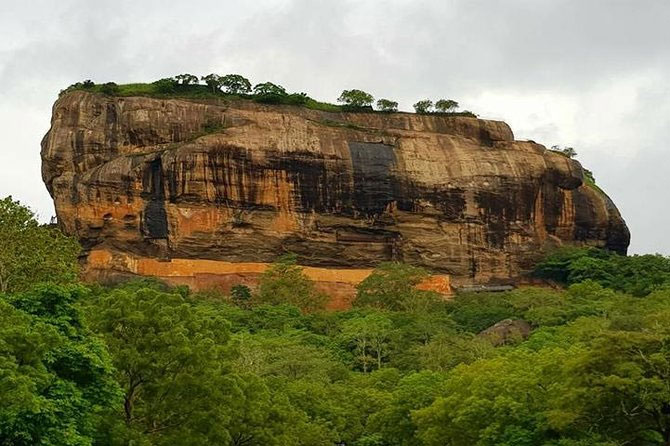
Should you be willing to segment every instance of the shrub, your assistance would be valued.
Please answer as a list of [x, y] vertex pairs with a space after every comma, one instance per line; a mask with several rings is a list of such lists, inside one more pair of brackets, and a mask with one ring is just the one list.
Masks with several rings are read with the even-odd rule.
[[551, 148], [552, 151], [559, 153], [569, 158], [574, 158], [578, 155], [574, 148], [570, 147], [562, 147], [562, 148], [558, 145], [553, 145]]

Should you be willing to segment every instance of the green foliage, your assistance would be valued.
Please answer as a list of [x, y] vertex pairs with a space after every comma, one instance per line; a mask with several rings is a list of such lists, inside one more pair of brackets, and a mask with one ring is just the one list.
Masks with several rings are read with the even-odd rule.
[[359, 364], [365, 374], [374, 367], [381, 369], [384, 361], [388, 355], [390, 339], [393, 331], [391, 319], [382, 314], [372, 313], [362, 318], [356, 318], [346, 321], [342, 327], [342, 337], [345, 342], [352, 344], [354, 352], [354, 358], [357, 364]]
[[260, 83], [254, 86], [253, 91], [254, 95], [275, 95], [282, 96], [287, 94], [286, 90], [282, 86], [275, 84], [271, 82], [267, 82], [263, 83]]
[[210, 90], [214, 93], [219, 92], [222, 86], [223, 81], [221, 76], [216, 74], [212, 73], [201, 78], [205, 83]]
[[0, 200], [0, 292], [13, 292], [27, 290], [34, 284], [42, 282], [49, 282], [65, 284], [75, 282], [78, 272], [78, 264], [77, 260], [80, 250], [78, 243], [72, 238], [64, 236], [58, 229], [41, 225], [36, 221], [34, 213], [28, 208], [15, 201], [10, 197]]
[[186, 73], [185, 74], [181, 74], [174, 77], [174, 78], [178, 83], [180, 85], [193, 85], [198, 84], [198, 77], [194, 75]]
[[157, 93], [166, 94], [170, 94], [175, 93], [179, 84], [174, 78], [164, 78], [157, 81], [153, 82]]
[[578, 155], [574, 148], [568, 146], [562, 147], [558, 145], [552, 145], [551, 150], [565, 156], [569, 158], [574, 158]]
[[293, 305], [306, 312], [323, 309], [327, 298], [324, 294], [317, 291], [312, 281], [303, 274], [301, 267], [296, 264], [296, 257], [292, 255], [285, 255], [272, 264], [263, 274], [260, 280], [258, 292], [254, 299], [257, 303], [274, 305], [283, 304]]
[[398, 102], [387, 99], [379, 99], [377, 102], [377, 106], [378, 110], [385, 112], [397, 112], [398, 108]]
[[595, 249], [563, 248], [550, 253], [545, 260], [536, 266], [535, 273], [538, 277], [549, 279], [565, 284], [579, 283], [588, 280], [593, 280], [605, 287], [639, 296], [644, 296], [657, 289], [670, 285], [670, 259], [660, 255], [645, 255], [623, 256], [607, 251]]
[[417, 114], [424, 114], [431, 113], [433, 108], [433, 103], [430, 99], [427, 99], [416, 102], [413, 106]]
[[85, 326], [75, 303], [87, 292], [81, 287], [41, 286], [29, 292], [11, 295], [0, 295], [0, 402], [0, 440], [3, 444], [21, 446], [90, 445], [96, 433], [97, 420], [102, 411], [120, 401], [120, 391], [113, 378], [111, 361], [106, 348]]
[[435, 108], [438, 112], [445, 113], [450, 113], [455, 111], [459, 106], [458, 102], [448, 99], [441, 99], [435, 102]]
[[252, 295], [251, 289], [245, 285], [239, 284], [234, 286], [231, 290], [231, 298], [234, 304], [242, 308], [247, 308], [250, 306]]
[[[24, 446], [143, 445], [331, 446], [335, 444], [394, 446], [470, 445], [487, 446], [574, 446], [667, 445], [670, 441], [670, 289], [667, 285], [668, 259], [661, 256], [621, 256], [601, 250], [568, 249], [554, 252], [538, 266], [538, 273], [568, 286], [562, 289], [527, 287], [504, 293], [459, 294], [447, 301], [414, 288], [427, 274], [421, 269], [395, 263], [383, 264], [360, 285], [355, 307], [349, 311], [321, 312], [323, 301], [292, 256], [284, 257], [268, 268], [255, 295], [243, 284], [232, 288], [232, 301], [211, 293], [195, 293], [151, 279], [136, 280], [109, 288], [46, 284], [32, 287], [27, 275], [19, 291], [0, 295], [0, 444]], [[36, 224], [29, 210], [10, 200], [3, 200], [2, 226], [7, 241], [21, 238], [27, 246], [40, 246], [45, 229]], [[529, 338], [497, 347], [479, 332], [507, 318], [526, 320], [533, 327]], [[69, 282], [58, 275], [39, 272], [33, 275], [46, 281]], [[60, 250], [45, 249], [41, 255], [67, 259]], [[26, 256], [15, 256], [8, 264], [26, 262]]]
[[251, 84], [249, 80], [242, 76], [237, 74], [229, 74], [220, 78], [221, 87], [223, 87], [226, 93], [231, 94], [246, 94], [251, 92]]
[[194, 305], [178, 294], [147, 288], [138, 289], [121, 287], [91, 300], [86, 308], [92, 326], [103, 338], [113, 357], [119, 383], [123, 391], [123, 406], [107, 418], [106, 434], [120, 442], [146, 436], [155, 444], [199, 444], [203, 442], [223, 442], [230, 437], [224, 427], [214, 424], [225, 416], [217, 409], [225, 398], [227, 362], [233, 354], [229, 345], [230, 334], [227, 322], [208, 307]]
[[396, 262], [387, 262], [379, 265], [374, 272], [357, 286], [357, 295], [353, 305], [398, 311], [403, 310], [408, 311], [429, 306], [437, 297], [435, 293], [416, 289], [415, 286], [428, 276], [428, 272], [421, 268]]
[[373, 96], [370, 94], [361, 90], [355, 89], [350, 90], [344, 90], [338, 99], [338, 101], [348, 106], [353, 108], [357, 108], [370, 107], [374, 100]]
[[119, 88], [117, 84], [113, 82], [107, 82], [101, 86], [101, 92], [104, 94], [112, 96], [117, 95], [119, 91]]

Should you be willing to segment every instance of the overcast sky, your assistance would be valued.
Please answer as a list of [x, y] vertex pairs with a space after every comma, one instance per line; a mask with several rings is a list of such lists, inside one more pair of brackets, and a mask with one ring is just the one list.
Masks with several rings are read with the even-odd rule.
[[343, 88], [358, 88], [400, 101], [400, 109], [411, 110], [411, 104], [422, 98], [452, 98], [484, 118], [501, 119], [511, 124], [517, 139], [531, 139], [548, 146], [556, 144], [574, 146], [582, 163], [594, 172], [597, 182], [615, 201], [632, 231], [631, 253], [670, 253], [669, 221], [670, 161], [670, 0], [262, 0], [246, 1], [209, 0], [191, 1], [155, 0], [0, 0], [0, 197], [11, 195], [34, 208], [44, 220], [53, 215], [52, 203], [40, 177], [39, 143], [49, 126], [51, 108], [59, 90], [79, 80], [127, 82], [150, 81], [180, 73], [241, 73], [255, 83], [269, 80], [319, 99], [334, 102]]

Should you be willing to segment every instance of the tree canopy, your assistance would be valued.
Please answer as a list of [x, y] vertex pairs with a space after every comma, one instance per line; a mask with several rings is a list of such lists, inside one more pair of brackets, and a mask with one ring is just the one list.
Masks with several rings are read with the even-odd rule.
[[[0, 297], [0, 444], [20, 446], [165, 446], [169, 445], [294, 446], [370, 445], [387, 446], [477, 445], [482, 446], [569, 446], [670, 445], [670, 286], [670, 259], [660, 256], [623, 256], [597, 249], [567, 248], [551, 252], [534, 272], [556, 287], [525, 287], [503, 293], [460, 293], [446, 300], [415, 287], [429, 273], [406, 264], [382, 263], [360, 284], [353, 309], [323, 312], [323, 297], [292, 255], [281, 257], [264, 272], [258, 287], [235, 286], [229, 295], [214, 290], [192, 291], [146, 278], [110, 286], [77, 284], [69, 266], [64, 273], [47, 265], [71, 265], [77, 254], [51, 243], [41, 252], [51, 257], [40, 270], [30, 257], [4, 255], [12, 271], [29, 268], [34, 279], [20, 274]], [[35, 247], [52, 237], [67, 239], [55, 228], [39, 226], [30, 211], [11, 199], [5, 199], [0, 220], [0, 247], [12, 242], [11, 237]], [[523, 321], [531, 332], [503, 345], [485, 334], [497, 321]]]
[[77, 259], [81, 249], [75, 239], [65, 236], [56, 228], [39, 224], [31, 210], [12, 198], [8, 197], [0, 200], [0, 292], [12, 292], [28, 290], [34, 285], [41, 282], [50, 282], [60, 284], [74, 283], [77, 279], [78, 269], [78, 263]]
[[374, 97], [370, 94], [361, 90], [355, 89], [350, 90], [344, 90], [339, 97], [338, 101], [348, 106], [360, 108], [365, 107], [370, 107], [374, 100]]

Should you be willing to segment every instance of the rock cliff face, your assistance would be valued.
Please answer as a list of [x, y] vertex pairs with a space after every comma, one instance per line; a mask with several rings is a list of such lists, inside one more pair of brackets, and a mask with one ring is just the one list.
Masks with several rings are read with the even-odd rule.
[[88, 274], [153, 273], [138, 269], [139, 260], [150, 259], [165, 263], [160, 269], [169, 271], [169, 262], [180, 260], [219, 262], [223, 265], [268, 263], [284, 252], [298, 253], [301, 265], [337, 270], [370, 269], [381, 261], [400, 260], [451, 276], [455, 283], [506, 282], [529, 270], [545, 248], [566, 243], [604, 247], [624, 253], [629, 243], [628, 229], [611, 200], [597, 188], [586, 184], [580, 164], [533, 142], [516, 141], [506, 123], [472, 118], [392, 113], [329, 113], [296, 107], [261, 105], [248, 101], [204, 101], [134, 97], [111, 97], [78, 91], [64, 95], [54, 104], [52, 126], [42, 142], [43, 178], [55, 202], [58, 219], [64, 230], [79, 237], [89, 256]]

